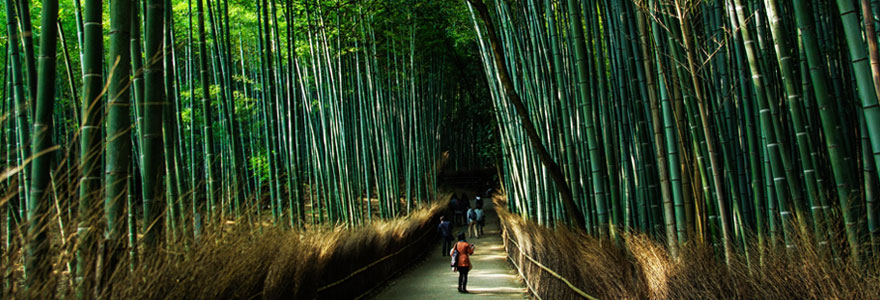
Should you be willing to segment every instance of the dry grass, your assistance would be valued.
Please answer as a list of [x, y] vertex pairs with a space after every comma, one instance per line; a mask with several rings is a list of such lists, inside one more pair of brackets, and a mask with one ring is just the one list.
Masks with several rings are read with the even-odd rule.
[[[142, 260], [137, 269], [130, 272], [125, 261], [117, 270], [101, 297], [113, 299], [350, 299], [359, 296], [381, 283], [425, 253], [424, 249], [432, 242], [438, 217], [448, 205], [449, 194], [445, 194], [431, 206], [414, 211], [408, 216], [391, 220], [380, 220], [361, 227], [312, 228], [303, 230], [263, 228], [261, 233], [243, 222], [223, 230], [214, 230], [215, 234], [205, 234], [199, 243], [183, 248], [182, 243], [161, 245], [162, 251], [150, 255], [142, 254]], [[72, 296], [72, 291], [67, 286], [68, 279], [61, 262], [69, 259], [57, 251], [52, 255], [56, 272], [47, 286], [32, 288], [32, 295], [42, 299], [48, 290], [53, 289], [58, 297]], [[399, 253], [319, 293], [320, 288], [337, 281], [378, 260], [400, 250]], [[16, 298], [30, 298], [17, 288], [12, 296]], [[4, 266], [4, 273], [10, 271], [9, 266]], [[11, 268], [20, 270], [20, 264]]]
[[[735, 257], [728, 269], [710, 245], [691, 243], [684, 245], [678, 258], [671, 258], [663, 244], [643, 234], [624, 235], [619, 242], [602, 240], [562, 228], [554, 230], [524, 219], [505, 210], [505, 198], [495, 197], [500, 217], [505, 229], [505, 236], [516, 241], [525, 253], [559, 274], [590, 295], [600, 299], [880, 299], [880, 270], [875, 266], [855, 269], [846, 264], [831, 262], [807, 241], [800, 241], [797, 252], [788, 255], [782, 250], [768, 251], [761, 262], [754, 253], [750, 265], [744, 256]], [[521, 268], [527, 281], [542, 299], [583, 299], [561, 281], [529, 262], [510, 241], [504, 240], [508, 254]], [[873, 257], [870, 262], [877, 262]]]

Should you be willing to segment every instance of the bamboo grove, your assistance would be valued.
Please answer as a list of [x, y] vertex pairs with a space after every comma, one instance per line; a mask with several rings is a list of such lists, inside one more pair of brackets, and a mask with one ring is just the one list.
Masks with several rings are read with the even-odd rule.
[[3, 219], [3, 294], [11, 295], [27, 290], [45, 296], [56, 293], [56, 286], [67, 287], [79, 298], [91, 298], [112, 284], [117, 273], [148, 262], [150, 256], [165, 251], [185, 251], [209, 232], [222, 231], [231, 224], [242, 224], [259, 233], [263, 227], [308, 228], [339, 225], [357, 226], [369, 223], [371, 219], [400, 217], [433, 198], [437, 190], [436, 173], [441, 159], [440, 131], [445, 118], [444, 104], [457, 96], [446, 60], [454, 56], [441, 50], [445, 34], [434, 25], [444, 16], [432, 15], [440, 3], [397, 5], [383, 1], [342, 2], [306, 0], [110, 0], [40, 1], [6, 0], [2, 108], [0, 115], [0, 152], [3, 163], [0, 191]]
[[[806, 238], [829, 256], [859, 264], [876, 257], [880, 240], [877, 199], [880, 128], [878, 101], [880, 70], [876, 30], [880, 7], [876, 1], [680, 0], [559, 0], [487, 1], [471, 0], [468, 5], [477, 34], [503, 145], [504, 184], [510, 194], [511, 210], [544, 224], [572, 222], [569, 210], [577, 210], [588, 233], [612, 239], [630, 231], [649, 233], [666, 242], [672, 255], [684, 243], [705, 242], [714, 245], [722, 261], [734, 255], [756, 259], [775, 248], [798, 252], [796, 240]], [[563, 184], [551, 182], [553, 165], [544, 164], [538, 148], [545, 148], [562, 171]], [[513, 95], [525, 103], [527, 118], [518, 118]], [[533, 122], [540, 141], [530, 144], [526, 121]], [[574, 201], [568, 206], [561, 196], [569, 188]]]
[[450, 83], [460, 86], [455, 89], [461, 93], [454, 98], [458, 101], [449, 101], [444, 108], [446, 120], [440, 134], [443, 151], [449, 151], [449, 161], [444, 170], [451, 170], [470, 171], [477, 168], [494, 168], [500, 157], [500, 142], [498, 138], [498, 129], [494, 119], [492, 103], [489, 97], [488, 88], [482, 74], [482, 68], [478, 62], [480, 53], [470, 44], [472, 59], [453, 66], [466, 74], [471, 74], [477, 79], [460, 80]]

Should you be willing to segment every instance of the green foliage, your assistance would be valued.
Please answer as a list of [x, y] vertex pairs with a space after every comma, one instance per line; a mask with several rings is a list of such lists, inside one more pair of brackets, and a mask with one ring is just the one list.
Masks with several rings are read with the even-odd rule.
[[251, 171], [253, 175], [259, 177], [261, 181], [266, 181], [270, 179], [269, 174], [268, 156], [262, 151], [260, 151], [259, 154], [250, 156], [249, 158], [249, 164]]
[[[82, 49], [96, 49], [87, 61], [102, 76], [100, 100], [107, 104], [109, 89], [126, 98], [113, 104], [113, 126], [105, 120], [111, 104], [91, 112], [85, 127], [100, 144], [100, 150], [82, 154], [105, 182], [113, 181], [113, 193], [127, 199], [106, 198], [112, 213], [83, 205], [85, 213], [74, 214], [70, 208], [78, 199], [61, 190], [101, 191], [105, 186], [85, 187], [74, 180], [80, 177], [77, 157], [54, 151], [48, 167], [40, 171], [51, 170], [54, 207], [43, 221], [53, 224], [38, 228], [41, 232], [61, 230], [63, 247], [77, 245], [76, 220], [114, 220], [114, 225], [94, 226], [91, 236], [107, 238], [104, 226], [113, 227], [115, 243], [123, 242], [121, 223], [128, 224], [128, 266], [134, 269], [142, 258], [165, 238], [186, 248], [197, 242], [201, 231], [222, 227], [201, 224], [229, 221], [262, 225], [266, 221], [300, 227], [337, 223], [362, 226], [374, 218], [392, 218], [412, 212], [438, 195], [436, 175], [443, 160], [442, 151], [468, 144], [471, 148], [468, 167], [487, 167], [499, 158], [498, 134], [482, 75], [472, 30], [468, 26], [463, 3], [455, 1], [317, 0], [271, 1], [268, 17], [257, 13], [262, 0], [204, 1], [205, 49], [199, 49], [195, 0], [172, 0], [165, 9], [171, 25], [167, 32], [157, 9], [164, 0], [136, 1], [130, 25], [113, 25], [135, 29], [129, 43], [118, 43], [125, 30], [110, 30], [110, 1], [102, 1], [101, 28], [87, 26], [96, 32], [94, 41], [103, 40], [103, 49], [79, 41], [82, 28], [75, 1], [62, 0], [58, 15], [70, 61], [60, 53], [53, 66], [58, 74], [40, 80], [57, 88], [52, 113], [51, 139], [75, 150], [84, 108], [74, 97], [83, 93], [83, 76]], [[120, 45], [133, 47], [132, 74], [112, 75], [113, 88], [106, 87], [111, 51], [126, 53]], [[55, 29], [40, 27], [41, 2], [30, 4], [35, 42]], [[86, 253], [97, 254], [88, 248], [51, 250], [78, 254], [52, 260], [66, 265], [73, 279], [78, 272], [69, 264]], [[437, 131], [446, 128], [471, 129], [468, 140], [441, 138]], [[115, 22], [130, 11], [113, 4]], [[101, 284], [80, 284], [75, 280], [71, 283], [87, 289]], [[133, 85], [123, 79], [128, 75], [135, 79]], [[2, 42], [21, 43], [1, 36]], [[10, 159], [27, 160], [15, 153]], [[5, 274], [24, 274], [19, 269]], [[467, 125], [448, 126], [449, 121]]]

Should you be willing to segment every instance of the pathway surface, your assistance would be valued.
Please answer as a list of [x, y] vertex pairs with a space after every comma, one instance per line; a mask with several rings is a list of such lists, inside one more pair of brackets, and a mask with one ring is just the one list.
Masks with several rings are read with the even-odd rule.
[[[509, 267], [503, 246], [498, 218], [490, 199], [484, 199], [484, 209], [487, 223], [482, 238], [469, 238], [468, 241], [476, 245], [475, 253], [471, 257], [471, 261], [474, 266], [469, 275], [468, 286], [469, 294], [462, 294], [457, 292], [458, 273], [452, 272], [449, 266], [450, 256], [441, 256], [440, 242], [433, 247], [425, 259], [405, 271], [387, 285], [376, 295], [375, 299], [414, 299], [418, 300], [437, 299], [529, 299], [526, 295], [527, 290], [522, 285], [517, 277], [517, 272]], [[466, 226], [455, 227], [455, 232], [466, 231]], [[448, 249], [444, 249], [448, 254]]]

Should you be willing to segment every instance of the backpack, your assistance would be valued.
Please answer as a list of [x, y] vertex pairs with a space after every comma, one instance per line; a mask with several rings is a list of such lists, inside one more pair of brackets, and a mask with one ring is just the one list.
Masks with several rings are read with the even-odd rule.
[[458, 264], [459, 252], [457, 249], [458, 242], [456, 242], [453, 246], [453, 252], [451, 256], [451, 261], [450, 265], [453, 269], [453, 270], [458, 267]]

